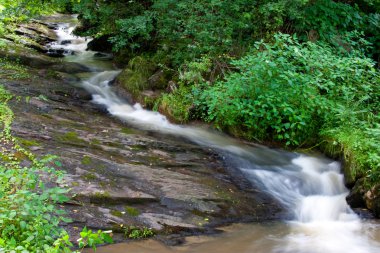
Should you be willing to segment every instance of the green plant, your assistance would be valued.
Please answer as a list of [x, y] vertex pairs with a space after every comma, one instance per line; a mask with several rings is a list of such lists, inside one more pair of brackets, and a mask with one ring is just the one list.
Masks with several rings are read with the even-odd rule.
[[141, 212], [137, 209], [133, 207], [129, 206], [125, 206], [125, 211], [126, 211], [128, 215], [133, 216], [138, 216], [140, 213]]
[[154, 236], [154, 233], [152, 229], [144, 227], [142, 228], [137, 227], [133, 226], [129, 226], [124, 228], [124, 233], [126, 237], [133, 239], [137, 239], [146, 238]]
[[379, 88], [377, 84], [379, 80], [379, 74], [374, 68], [374, 64], [371, 60], [359, 57], [355, 54], [350, 55], [335, 53], [331, 47], [325, 44], [299, 43], [297, 39], [287, 35], [279, 34], [274, 36], [274, 43], [270, 44], [261, 42], [256, 43], [255, 50], [247, 56], [232, 62], [239, 72], [228, 74], [224, 81], [220, 81], [211, 86], [206, 83], [196, 89], [196, 105], [207, 112], [207, 120], [212, 121], [220, 128], [240, 128], [244, 133], [245, 137], [253, 139], [272, 139], [284, 142], [288, 145], [300, 145], [305, 142], [312, 143], [319, 137], [319, 131], [322, 125], [328, 122], [340, 123], [335, 114], [330, 117], [328, 112], [333, 110], [339, 105], [349, 108], [367, 109], [372, 110], [378, 106], [379, 96]]
[[31, 76], [28, 72], [25, 66], [20, 65], [18, 62], [11, 61], [6, 58], [1, 58], [0, 61], [0, 68], [3, 70], [0, 76], [4, 78], [15, 79], [27, 79], [31, 77]]
[[96, 245], [102, 244], [105, 243], [112, 243], [113, 241], [111, 235], [112, 231], [103, 231], [99, 230], [95, 233], [91, 230], [90, 230], [85, 227], [80, 234], [81, 238], [78, 240], [78, 244], [79, 248], [83, 249], [83, 248], [88, 246], [94, 248], [92, 249], [96, 250]]
[[169, 116], [169, 118], [177, 122], [185, 123], [189, 121], [191, 116], [191, 110], [193, 106], [193, 96], [191, 92], [191, 87], [187, 87], [181, 84], [176, 90], [169, 94], [164, 94], [158, 101], [155, 107], [161, 112]]

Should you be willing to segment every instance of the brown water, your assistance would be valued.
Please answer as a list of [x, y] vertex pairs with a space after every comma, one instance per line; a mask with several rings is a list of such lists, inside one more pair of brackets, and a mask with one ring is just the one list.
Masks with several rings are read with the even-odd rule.
[[[224, 233], [213, 236], [197, 236], [187, 237], [184, 244], [180, 246], [167, 246], [160, 242], [153, 240], [144, 240], [136, 242], [116, 244], [99, 248], [96, 252], [101, 253], [182, 253], [265, 253], [273, 252], [278, 253], [290, 252], [309, 253], [342, 252], [347, 252], [356, 253], [360, 252], [371, 253], [378, 253], [376, 245], [371, 248], [365, 245], [369, 242], [361, 237], [353, 240], [363, 240], [358, 247], [365, 246], [364, 251], [359, 248], [354, 248], [348, 251], [342, 244], [341, 239], [345, 237], [344, 233], [339, 237], [335, 237], [334, 241], [328, 240], [324, 241], [320, 239], [319, 244], [310, 243], [316, 236], [323, 240], [323, 233], [315, 233], [314, 229], [303, 227], [290, 223], [271, 223], [269, 224], [236, 224], [223, 228]], [[370, 222], [364, 222], [363, 228], [360, 232], [372, 241], [380, 242], [380, 223], [372, 221]], [[87, 250], [86, 253], [93, 253], [93, 250]], [[299, 240], [293, 241], [297, 236]]]

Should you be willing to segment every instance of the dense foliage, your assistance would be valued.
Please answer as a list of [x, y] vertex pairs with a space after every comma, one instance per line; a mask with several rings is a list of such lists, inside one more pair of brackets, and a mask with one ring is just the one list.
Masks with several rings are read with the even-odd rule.
[[363, 36], [375, 46], [366, 52], [374, 57], [379, 57], [378, 47], [380, 40], [379, 32], [380, 16], [378, 10], [380, 3], [376, 0], [358, 1], [357, 5], [351, 1], [345, 1], [319, 0], [315, 1], [301, 0], [281, 0], [267, 1], [263, 0], [251, 1], [247, 0], [229, 1], [214, 0], [210, 1], [169, 0], [121, 1], [106, 1], [83, 0], [71, 2], [70, 8], [79, 14], [84, 23], [84, 29], [80, 30], [84, 34], [99, 37], [106, 36], [112, 43], [116, 52], [129, 51], [136, 53], [150, 51], [163, 57], [173, 65], [177, 67], [189, 61], [199, 58], [203, 55], [219, 56], [227, 53], [236, 56], [243, 54], [251, 46], [255, 40], [263, 38], [270, 39], [272, 34], [277, 31], [292, 33], [296, 32], [303, 41], [321, 39], [337, 45], [362, 47]]
[[297, 39], [287, 35], [277, 34], [274, 43], [269, 44], [261, 42], [256, 43], [256, 48], [247, 56], [232, 62], [238, 72], [227, 75], [224, 80], [209, 86], [201, 94], [202, 105], [208, 108], [208, 119], [215, 122], [220, 126], [230, 126], [243, 127], [257, 139], [271, 139], [284, 140], [289, 144], [300, 144], [310, 138], [317, 137], [320, 127], [326, 119], [341, 122], [341, 117], [329, 116], [344, 106], [353, 112], [363, 110], [374, 113], [379, 108], [380, 94], [379, 86], [380, 78], [374, 67], [374, 63], [369, 59], [360, 57], [353, 54], [339, 55], [328, 45], [312, 43], [299, 43]]

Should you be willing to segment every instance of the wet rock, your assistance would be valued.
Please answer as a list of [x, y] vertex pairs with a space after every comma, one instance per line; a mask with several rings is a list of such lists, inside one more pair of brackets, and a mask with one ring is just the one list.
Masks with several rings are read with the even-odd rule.
[[88, 50], [104, 52], [111, 53], [112, 51], [112, 45], [109, 41], [109, 36], [105, 35], [95, 38], [87, 44], [88, 48]]
[[47, 67], [57, 63], [54, 59], [52, 59], [29, 48], [18, 45], [13, 43], [9, 41], [7, 43], [5, 40], [6, 44], [5, 47], [1, 47], [0, 50], [0, 57], [19, 62], [19, 63], [35, 68], [47, 68]]
[[172, 216], [158, 213], [144, 213], [139, 216], [140, 220], [149, 227], [155, 230], [162, 230], [166, 227], [170, 227], [187, 228], [195, 229], [199, 228], [195, 225], [186, 223], [179, 217]]
[[47, 55], [51, 57], [54, 57], [61, 58], [65, 57], [65, 50], [63, 49], [55, 49], [49, 48], [47, 52]]
[[42, 53], [47, 53], [46, 45], [56, 40], [58, 36], [45, 25], [39, 23], [31, 22], [26, 24], [19, 24], [14, 31], [19, 37], [16, 42], [14, 36], [6, 36], [7, 39], [18, 43]]
[[56, 71], [67, 73], [71, 73], [71, 74], [87, 72], [92, 72], [92, 69], [82, 64], [77, 63], [73, 62], [60, 62], [62, 63], [57, 63], [52, 66], [50, 66], [50, 68]]
[[[79, 80], [81, 79], [76, 76], [68, 73], [60, 72], [56, 71], [55, 74], [57, 77], [58, 78], [66, 82], [71, 83], [75, 83], [81, 81]], [[91, 98], [91, 95], [87, 92], [81, 89], [77, 89], [74, 91], [78, 94], [74, 97], [88, 100], [92, 99]]]
[[164, 90], [167, 88], [168, 82], [168, 74], [166, 73], [162, 70], [159, 70], [153, 74], [148, 80], [149, 84], [149, 87], [154, 90]]
[[[29, 39], [25, 39], [21, 38], [22, 39], [18, 39], [17, 42], [18, 43], [26, 47], [36, 50], [37, 52], [46, 53], [47, 51], [47, 49], [45, 47], [34, 41]], [[14, 38], [11, 36], [5, 36], [5, 38], [11, 41], [15, 42]]]
[[374, 186], [369, 190], [365, 193], [365, 201], [367, 208], [371, 210], [374, 213], [375, 217], [379, 218], [380, 216], [380, 184], [378, 184]]
[[112, 54], [109, 54], [97, 52], [97, 53], [94, 54], [94, 57], [99, 60], [109, 61], [110, 60], [113, 58]]
[[366, 192], [364, 184], [364, 179], [359, 179], [355, 184], [353, 188], [350, 192], [348, 196], [346, 198], [348, 204], [353, 208], [362, 208], [366, 207], [365, 198], [365, 194]]
[[369, 190], [364, 178], [360, 178], [362, 179], [357, 180], [354, 186], [350, 191], [349, 195], [346, 198], [347, 202], [359, 215], [363, 214], [366, 216], [364, 211], [360, 209], [367, 209], [371, 210], [374, 216], [378, 218], [380, 217], [380, 184], [376, 185]]
[[39, 110], [46, 113], [47, 111], [48, 113], [51, 109], [50, 105], [45, 101], [44, 101], [40, 98], [36, 98], [34, 97], [29, 100], [29, 104], [38, 108], [38, 110]]
[[60, 44], [63, 45], [71, 44], [73, 42], [70, 40], [63, 40], [63, 42], [62, 40]]
[[[22, 36], [26, 38], [28, 38], [30, 45], [34, 45], [37, 44], [41, 46], [41, 47], [56, 40], [57, 39], [57, 35], [49, 29], [46, 25], [35, 23], [29, 23], [25, 24], [22, 24], [18, 25], [17, 29], [15, 29], [15, 33]], [[33, 43], [30, 42], [32, 41]]]
[[375, 219], [375, 217], [373, 213], [374, 212], [372, 212], [366, 208], [352, 208], [355, 213], [362, 219]]
[[23, 24], [19, 25], [19, 29], [20, 28], [27, 32], [27, 34], [31, 34], [32, 36], [31, 38], [36, 41], [43, 44], [46, 44], [57, 40], [57, 36], [55, 32], [51, 29], [51, 25], [41, 22], [37, 22], [32, 20], [32, 21], [26, 24]]

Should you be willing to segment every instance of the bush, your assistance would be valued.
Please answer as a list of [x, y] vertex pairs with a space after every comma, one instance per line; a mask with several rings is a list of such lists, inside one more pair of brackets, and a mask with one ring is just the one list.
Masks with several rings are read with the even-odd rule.
[[254, 139], [283, 141], [288, 145], [300, 145], [304, 143], [314, 143], [319, 136], [320, 127], [328, 123], [334, 125], [341, 124], [335, 109], [340, 106], [346, 108], [370, 111], [378, 107], [379, 95], [379, 74], [374, 68], [374, 64], [371, 60], [353, 55], [344, 55], [335, 53], [331, 47], [325, 44], [299, 43], [297, 39], [288, 35], [279, 34], [274, 36], [274, 44], [260, 42], [256, 43], [255, 50], [247, 56], [232, 62], [239, 72], [228, 74], [224, 81], [218, 81], [215, 85], [203, 84], [204, 92], [198, 90], [197, 105], [208, 111], [207, 120], [212, 121], [220, 128], [236, 128], [244, 130], [246, 137]]

